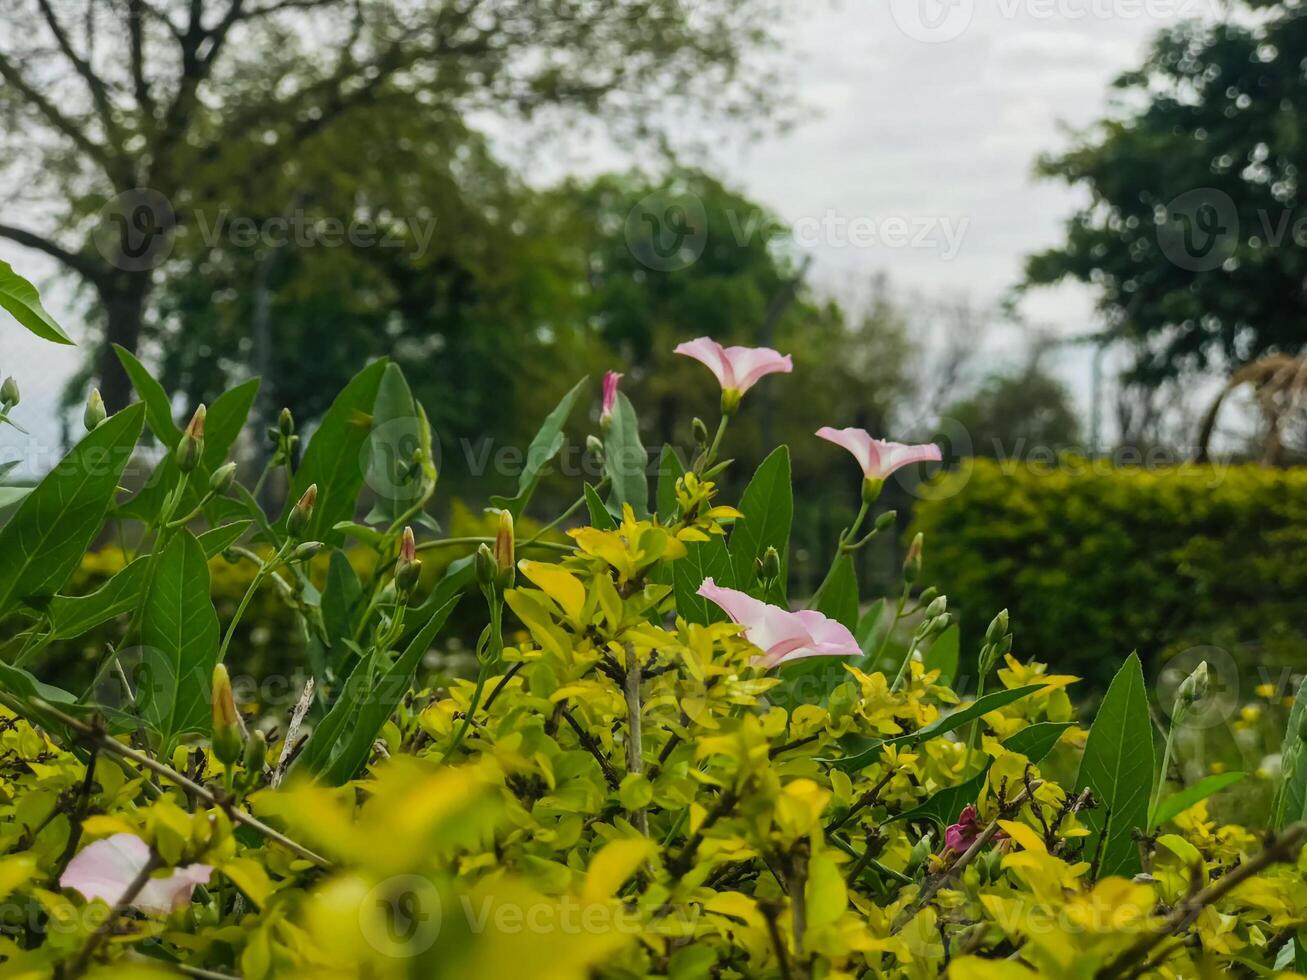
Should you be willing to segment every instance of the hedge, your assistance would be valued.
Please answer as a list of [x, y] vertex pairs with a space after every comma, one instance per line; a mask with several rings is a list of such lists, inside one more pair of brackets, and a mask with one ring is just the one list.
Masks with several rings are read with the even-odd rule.
[[1285, 669], [1307, 667], [1307, 470], [1270, 470], [1252, 466], [1183, 466], [1161, 469], [1117, 468], [1082, 460], [1064, 460], [1058, 469], [975, 459], [917, 504], [914, 521], [929, 542], [922, 579], [948, 594], [973, 648], [995, 608], [1007, 607], [1021, 627], [1016, 636], [1017, 652], [1084, 676], [1089, 683], [1105, 686], [1128, 653], [1137, 648], [1153, 677], [1162, 661], [1194, 646], [1216, 647], [1230, 652], [1245, 669], [1275, 681]]

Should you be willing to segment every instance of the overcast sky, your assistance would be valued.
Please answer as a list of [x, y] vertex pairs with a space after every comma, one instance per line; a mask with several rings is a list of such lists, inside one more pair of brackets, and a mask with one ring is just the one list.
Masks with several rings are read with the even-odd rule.
[[[814, 259], [812, 281], [823, 289], [845, 297], [877, 271], [887, 272], [898, 286], [935, 296], [948, 292], [966, 294], [980, 306], [993, 302], [1019, 279], [1024, 255], [1057, 242], [1062, 223], [1078, 202], [1074, 191], [1032, 178], [1035, 157], [1068, 144], [1062, 126], [1083, 127], [1105, 112], [1111, 78], [1139, 62], [1151, 34], [1184, 18], [1210, 15], [1210, 0], [795, 0], [809, 5], [789, 49], [798, 98], [807, 109], [794, 130], [750, 145], [725, 142], [714, 163], [729, 181], [776, 212]], [[0, 428], [0, 461], [59, 441], [54, 409], [60, 386], [77, 364], [78, 353], [29, 340], [8, 326], [0, 346], [0, 372], [17, 374], [25, 394], [20, 416], [32, 429], [32, 441]], [[1028, 317], [1071, 335], [1095, 328], [1091, 296], [1076, 287], [1038, 294], [1026, 303]], [[48, 284], [52, 265], [2, 241], [0, 256]], [[1082, 401], [1087, 395], [1087, 361], [1071, 353], [1056, 365]], [[48, 291], [51, 311], [80, 335], [66, 289]], [[594, 169], [593, 147], [580, 146], [558, 168]], [[998, 365], [1006, 354], [1001, 343], [986, 354]]]

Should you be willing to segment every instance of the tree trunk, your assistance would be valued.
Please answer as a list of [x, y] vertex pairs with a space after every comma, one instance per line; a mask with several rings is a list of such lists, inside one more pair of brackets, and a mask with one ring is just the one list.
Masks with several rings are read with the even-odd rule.
[[100, 287], [100, 295], [106, 311], [106, 327], [104, 341], [98, 355], [97, 372], [101, 394], [108, 412], [113, 413], [127, 406], [132, 396], [132, 385], [113, 348], [116, 343], [135, 355], [138, 347], [145, 307], [152, 285], [150, 274], [146, 273], [121, 273]]

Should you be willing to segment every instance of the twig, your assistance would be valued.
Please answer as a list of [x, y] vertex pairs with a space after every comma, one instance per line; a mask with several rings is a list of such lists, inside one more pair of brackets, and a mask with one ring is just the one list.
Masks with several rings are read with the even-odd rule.
[[482, 710], [488, 711], [494, 702], [509, 682], [525, 665], [526, 661], [519, 661], [511, 666], [496, 685], [484, 703]]
[[739, 793], [732, 787], [722, 792], [714, 809], [707, 814], [698, 828], [676, 856], [668, 860], [667, 867], [675, 875], [683, 875], [689, 868], [695, 852], [702, 843], [706, 833], [714, 824], [731, 810], [739, 798]]
[[792, 980], [792, 973], [788, 953], [778, 926], [779, 909], [774, 902], [765, 901], [759, 903], [758, 907], [767, 924], [769, 933], [777, 956], [780, 973], [783, 980]]
[[124, 745], [95, 728], [65, 713], [42, 699], [31, 698], [27, 703], [5, 692], [0, 692], [0, 702], [21, 714], [27, 715], [30, 711], [50, 717], [73, 732], [90, 746], [125, 758], [150, 771], [165, 778], [210, 804], [224, 810], [230, 818], [251, 828], [270, 840], [281, 845], [301, 857], [325, 869], [332, 868], [331, 862], [237, 807], [228, 799], [217, 795], [206, 787], [190, 779], [168, 766], [143, 753]]
[[999, 830], [999, 820], [1017, 812], [1041, 785], [1041, 781], [1034, 780], [1011, 802], [1001, 807], [999, 813], [972, 844], [950, 867], [927, 881], [917, 899], [897, 917], [891, 929], [891, 935], [896, 934], [913, 919], [920, 910], [925, 907], [948, 881], [967, 867], [990, 842]]
[[315, 685], [314, 677], [309, 677], [299, 699], [292, 712], [282, 749], [269, 784], [273, 789], [279, 786], [295, 754], [295, 742], [304, 719], [312, 703]]
[[69, 965], [66, 973], [67, 977], [77, 977], [83, 972], [87, 964], [105, 938], [120, 915], [129, 907], [149, 881], [152, 872], [163, 866], [163, 860], [152, 847], [147, 861], [117, 901], [106, 918], [95, 930]]
[[[628, 725], [627, 750], [627, 771], [631, 774], [643, 774], [641, 700], [641, 667], [635, 647], [628, 642], [625, 646], [626, 662], [625, 691]], [[646, 809], [640, 807], [630, 813], [632, 824], [644, 835], [648, 836], [648, 821]]]
[[586, 731], [582, 727], [568, 709], [563, 707], [561, 713], [563, 717], [576, 734], [581, 744], [598, 762], [605, 778], [611, 788], [616, 789], [620, 787], [620, 781], [608, 760], [604, 755], [595, 739]]
[[829, 834], [841, 827], [863, 809], [874, 804], [879, 798], [880, 794], [899, 770], [895, 767], [889, 767], [877, 783], [857, 800], [843, 816], [833, 820], [826, 825], [824, 833]]
[[1240, 884], [1273, 864], [1295, 860], [1307, 834], [1307, 824], [1299, 823], [1286, 828], [1280, 835], [1269, 840], [1261, 853], [1230, 871], [1215, 882], [1193, 894], [1176, 905], [1156, 930], [1143, 936], [1111, 962], [1097, 972], [1095, 976], [1097, 980], [1123, 975], [1129, 968], [1144, 960], [1154, 948], [1178, 931], [1188, 926], [1205, 908], [1218, 902]]

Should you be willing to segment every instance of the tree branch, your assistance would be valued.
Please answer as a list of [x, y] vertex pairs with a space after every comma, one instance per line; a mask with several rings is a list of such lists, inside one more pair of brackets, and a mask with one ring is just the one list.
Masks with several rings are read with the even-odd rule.
[[120, 143], [119, 129], [115, 116], [115, 109], [104, 81], [97, 75], [87, 59], [78, 54], [49, 0], [37, 0], [43, 16], [61, 51], [85, 82], [102, 119], [107, 132], [114, 143]]
[[48, 98], [29, 85], [16, 65], [4, 54], [0, 52], [0, 77], [15, 90], [57, 130], [69, 139], [90, 158], [99, 163], [108, 177], [115, 182], [118, 175], [115, 162], [105, 147], [94, 141], [72, 120], [61, 112]]
[[0, 237], [10, 240], [18, 244], [44, 253], [55, 258], [70, 269], [78, 273], [93, 283], [99, 283], [108, 271], [86, 255], [73, 252], [29, 230], [9, 225], [0, 224]]

